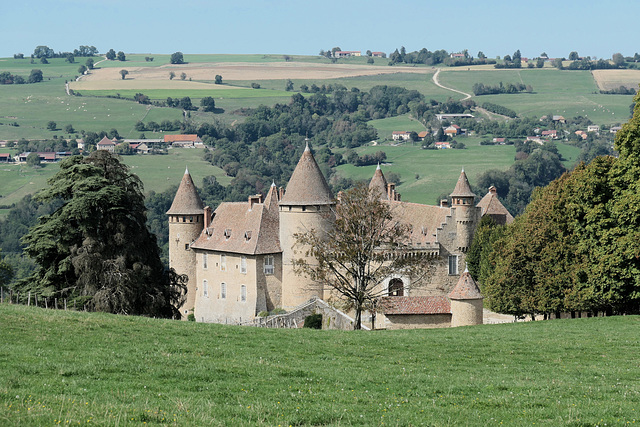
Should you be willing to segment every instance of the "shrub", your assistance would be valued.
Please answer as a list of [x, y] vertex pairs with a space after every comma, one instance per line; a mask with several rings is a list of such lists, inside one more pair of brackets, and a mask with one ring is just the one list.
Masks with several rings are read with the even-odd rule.
[[322, 329], [322, 314], [313, 314], [306, 317], [304, 323], [304, 328], [318, 329]]

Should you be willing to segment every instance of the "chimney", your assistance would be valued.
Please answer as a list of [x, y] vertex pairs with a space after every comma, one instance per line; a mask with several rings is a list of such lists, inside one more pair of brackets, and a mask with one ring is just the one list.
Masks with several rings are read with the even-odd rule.
[[497, 190], [495, 186], [492, 185], [489, 189], [489, 192], [494, 195], [496, 195], [497, 194]]
[[447, 199], [442, 199], [440, 203], [440, 206], [444, 208], [449, 207], [449, 204]]
[[396, 200], [395, 199], [395, 183], [388, 183], [387, 186], [387, 196], [390, 201]]
[[258, 195], [249, 196], [248, 198], [249, 206], [249, 210], [251, 210], [254, 204], [259, 203], [263, 203], [263, 196], [260, 194], [256, 194]]
[[282, 200], [283, 197], [285, 193], [284, 187], [279, 187], [278, 192], [278, 200]]
[[205, 230], [209, 228], [211, 223], [212, 215], [212, 211], [210, 207], [208, 206], [207, 205], [204, 209], [204, 228]]

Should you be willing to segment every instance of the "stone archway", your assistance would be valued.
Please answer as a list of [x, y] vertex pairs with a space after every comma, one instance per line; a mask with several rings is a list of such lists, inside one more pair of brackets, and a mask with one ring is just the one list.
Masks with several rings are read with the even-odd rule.
[[388, 288], [388, 296], [404, 296], [404, 282], [399, 278], [394, 278], [389, 281]]

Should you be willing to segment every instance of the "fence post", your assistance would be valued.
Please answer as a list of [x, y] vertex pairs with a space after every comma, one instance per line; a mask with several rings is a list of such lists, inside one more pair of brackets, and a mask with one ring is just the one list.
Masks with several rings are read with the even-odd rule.
[[13, 294], [13, 289], [11, 289], [9, 295], [9, 304], [12, 304]]
[[65, 297], [64, 304], [64, 310], [67, 311], [67, 300]]
[[45, 309], [48, 309], [48, 298], [45, 298]]
[[28, 302], [27, 306], [30, 306], [31, 294], [30, 290], [28, 293]]
[[57, 297], [55, 298], [54, 299], [54, 306], [57, 311], [58, 308], [58, 301]]
[[37, 294], [34, 295], [35, 303], [36, 308], [38, 305], [38, 303]]

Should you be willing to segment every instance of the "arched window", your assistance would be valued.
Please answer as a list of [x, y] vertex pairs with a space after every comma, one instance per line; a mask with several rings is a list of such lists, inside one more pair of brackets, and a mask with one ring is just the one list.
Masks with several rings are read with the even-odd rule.
[[404, 284], [402, 280], [398, 278], [394, 278], [389, 281], [388, 290], [388, 295], [391, 296], [404, 296]]

